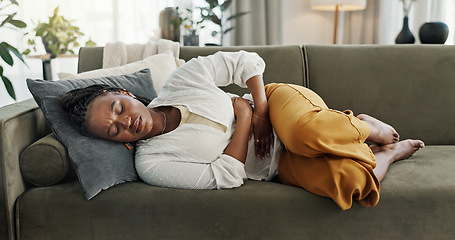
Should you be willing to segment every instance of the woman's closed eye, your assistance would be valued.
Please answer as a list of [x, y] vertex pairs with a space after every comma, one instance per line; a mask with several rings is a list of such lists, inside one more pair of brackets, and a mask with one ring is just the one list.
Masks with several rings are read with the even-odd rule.
[[123, 106], [118, 100], [115, 105], [115, 110], [114, 112], [118, 115], [122, 114], [124, 110]]
[[124, 107], [123, 109], [123, 105], [120, 105], [120, 110], [119, 115], [123, 113]]
[[[121, 101], [113, 101], [111, 105], [111, 110], [112, 114], [120, 115], [122, 114], [124, 110], [123, 105], [119, 102]], [[107, 135], [111, 137], [114, 137], [118, 135], [120, 130], [119, 126], [116, 124], [112, 124], [112, 125], [108, 127]]]
[[109, 137], [114, 137], [118, 135], [119, 133], [119, 127], [117, 125], [113, 124], [114, 125], [109, 126], [107, 133]]
[[116, 126], [114, 130], [114, 136], [117, 136], [119, 133], [119, 128]]

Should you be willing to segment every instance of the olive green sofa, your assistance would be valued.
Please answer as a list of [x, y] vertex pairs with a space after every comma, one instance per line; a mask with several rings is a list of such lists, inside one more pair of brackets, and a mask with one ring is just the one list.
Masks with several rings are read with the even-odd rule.
[[[44, 240], [99, 239], [329, 239], [455, 239], [455, 46], [433, 45], [309, 45], [304, 46], [206, 47], [182, 47], [180, 57], [186, 60], [199, 55], [207, 55], [219, 50], [232, 51], [243, 49], [257, 52], [265, 59], [267, 66], [264, 78], [266, 82], [287, 82], [306, 86], [320, 94], [331, 108], [371, 114], [395, 126], [402, 139], [413, 138], [424, 140], [427, 146], [410, 159], [393, 164], [381, 185], [380, 202], [375, 208], [364, 208], [355, 202], [350, 210], [342, 211], [332, 200], [314, 195], [303, 189], [274, 182], [247, 181], [243, 187], [229, 190], [179, 190], [149, 186], [141, 181], [121, 184], [104, 191], [91, 200], [86, 200], [80, 184], [74, 177], [53, 186], [34, 187], [22, 177], [19, 164], [21, 153], [29, 146], [51, 132], [41, 112], [33, 99], [0, 108], [0, 239]], [[79, 56], [79, 72], [100, 68], [102, 64], [103, 47], [81, 48]], [[228, 91], [241, 92], [238, 88], [228, 87]]]

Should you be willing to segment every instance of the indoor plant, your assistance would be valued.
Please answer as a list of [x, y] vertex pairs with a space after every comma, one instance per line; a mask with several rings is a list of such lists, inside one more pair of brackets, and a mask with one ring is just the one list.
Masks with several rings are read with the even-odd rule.
[[[201, 12], [202, 18], [211, 21], [219, 26], [219, 31], [213, 31], [211, 36], [220, 36], [220, 44], [222, 47], [223, 43], [224, 35], [235, 28], [232, 26], [226, 29], [226, 23], [231, 20], [247, 14], [247, 12], [241, 12], [227, 17], [225, 12], [227, 11], [229, 7], [233, 0], [225, 0], [221, 3], [217, 0], [205, 0], [210, 5], [207, 7], [202, 7]], [[212, 45], [217, 45], [215, 44], [209, 44]]]
[[[18, 28], [24, 28], [27, 26], [23, 21], [15, 19], [17, 12], [17, 8], [19, 5], [16, 0], [0, 0], [0, 19], [2, 19], [0, 26], [1, 29], [2, 27], [15, 29]], [[13, 67], [14, 61], [11, 54], [16, 55], [24, 64], [25, 62], [21, 54], [17, 49], [6, 42], [0, 42], [0, 55], [2, 60], [9, 65]], [[15, 91], [11, 82], [4, 74], [4, 69], [1, 64], [4, 62], [0, 61], [0, 77], [9, 95], [16, 101]], [[13, 6], [16, 9], [11, 10]]]
[[[199, 46], [199, 39], [198, 30], [202, 29], [206, 26], [202, 25], [205, 19], [203, 17], [199, 20], [195, 20], [194, 17], [193, 10], [189, 9], [188, 8], [181, 12], [180, 12], [178, 6], [177, 9], [180, 20], [180, 22], [183, 27], [185, 32], [183, 36], [184, 44], [184, 45], [195, 46]], [[202, 10], [203, 9], [199, 8], [201, 16], [202, 16]]]
[[[34, 29], [36, 37], [40, 37], [47, 53], [51, 54], [51, 58], [54, 58], [60, 55], [68, 52], [74, 54], [73, 48], [79, 47], [78, 38], [84, 35], [79, 29], [79, 27], [73, 26], [72, 23], [75, 20], [67, 20], [62, 16], [58, 14], [59, 10], [59, 7], [56, 7], [53, 12], [53, 16], [49, 17], [48, 23], [43, 23], [39, 22], [36, 28]], [[28, 42], [29, 45], [33, 46], [33, 49], [36, 53], [36, 44], [35, 39], [29, 39]], [[92, 46], [96, 45], [93, 41], [89, 40], [85, 44], [85, 46]]]

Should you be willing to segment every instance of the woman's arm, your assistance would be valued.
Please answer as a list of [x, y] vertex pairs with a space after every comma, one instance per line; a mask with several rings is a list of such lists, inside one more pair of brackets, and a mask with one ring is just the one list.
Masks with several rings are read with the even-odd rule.
[[183, 189], [212, 189], [217, 188], [216, 180], [210, 164], [183, 162], [177, 162], [170, 161], [166, 162], [149, 163], [142, 165], [136, 165], [136, 167], [138, 174], [143, 181], [151, 185], [165, 187]]
[[247, 177], [244, 170], [244, 165], [229, 155], [224, 154], [211, 163], [182, 162], [180, 158], [172, 158], [162, 162], [154, 162], [140, 164], [136, 164], [136, 167], [138, 174], [143, 181], [151, 185], [165, 187], [183, 189], [218, 189], [233, 188], [241, 186], [244, 182], [243, 181]]
[[193, 69], [198, 66], [202, 68], [209, 74], [210, 78], [205, 80], [212, 82], [217, 86], [227, 86], [231, 84], [235, 84], [246, 89], [247, 86], [245, 82], [254, 76], [258, 75], [262, 75], [265, 70], [265, 62], [257, 53], [241, 51], [236, 52], [220, 52], [204, 57], [198, 57], [192, 64], [196, 66], [187, 65]]
[[254, 103], [254, 113], [258, 116], [265, 118], [268, 120], [268, 108], [266, 96], [264, 88], [264, 85], [262, 76], [258, 75], [256, 75], [247, 80], [246, 84], [252, 95]]
[[218, 86], [226, 86], [233, 83], [241, 87], [248, 87], [252, 95], [255, 107], [252, 121], [253, 131], [255, 142], [255, 154], [263, 159], [270, 154], [270, 147], [273, 143], [273, 135], [271, 126], [268, 115], [268, 108], [262, 75], [265, 69], [265, 61], [256, 53], [241, 51], [237, 52], [218, 52], [212, 55], [205, 57], [199, 57], [195, 63], [206, 69], [210, 76], [210, 80]]
[[250, 78], [246, 83], [252, 95], [254, 103], [254, 113], [252, 119], [253, 130], [255, 147], [255, 155], [261, 157], [261, 159], [270, 156], [270, 146], [273, 145], [273, 133], [269, 118], [268, 105], [264, 88], [263, 78], [259, 74]]
[[236, 124], [235, 129], [233, 135], [229, 144], [225, 149], [224, 154], [228, 155], [234, 158], [243, 163], [245, 163], [247, 153], [249, 136], [251, 127], [252, 109], [247, 101], [241, 98], [236, 97], [232, 99], [234, 111], [236, 118]]

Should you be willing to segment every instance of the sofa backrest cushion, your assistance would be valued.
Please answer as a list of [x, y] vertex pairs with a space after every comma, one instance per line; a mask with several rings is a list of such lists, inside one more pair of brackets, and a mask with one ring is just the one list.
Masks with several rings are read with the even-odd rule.
[[455, 46], [435, 45], [337, 45], [309, 45], [304, 47], [304, 54], [306, 58], [309, 87], [322, 97], [330, 108], [341, 110], [350, 109], [356, 114], [365, 113], [372, 115], [394, 126], [400, 134], [402, 139], [409, 138], [416, 138], [424, 140], [426, 144], [455, 144], [455, 130], [452, 126], [455, 121]]
[[120, 75], [133, 73], [141, 70], [145, 68], [149, 68], [153, 83], [154, 89], [158, 95], [164, 84], [167, 79], [171, 74], [177, 67], [174, 56], [171, 52], [162, 52], [164, 53], [155, 54], [144, 58], [144, 59], [133, 62], [115, 67], [106, 68], [83, 72], [78, 74], [64, 73], [58, 73], [59, 79], [75, 79], [94, 78], [108, 76], [116, 76]]
[[[296, 45], [294, 46], [244, 46], [222, 47], [195, 47], [185, 46], [180, 48], [180, 58], [186, 61], [198, 56], [205, 56], [216, 53], [218, 51], [236, 51], [243, 50], [257, 53], [263, 58], [266, 63], [266, 69], [263, 75], [265, 83], [278, 82], [287, 83], [291, 83], [305, 86], [304, 60], [301, 47]], [[92, 70], [102, 68], [103, 54], [103, 47], [84, 47], [80, 49], [79, 58], [78, 72], [83, 72]], [[241, 95], [248, 92], [248, 89], [243, 89], [234, 85], [232, 85], [222, 89], [229, 92]]]
[[[264, 72], [263, 77], [265, 84], [275, 82], [296, 84], [305, 86], [306, 84], [304, 80], [304, 61], [301, 47], [297, 46], [234, 46], [232, 47], [182, 47], [180, 51], [180, 58], [181, 58], [187, 61], [198, 56], [205, 56], [216, 53], [218, 51], [236, 51], [243, 50], [258, 53], [264, 60], [266, 64], [265, 72]], [[221, 89], [241, 95], [249, 92], [248, 89], [243, 89], [234, 85], [232, 85]]]

